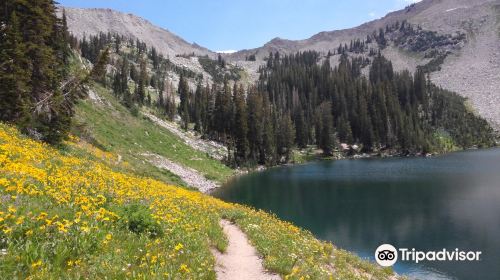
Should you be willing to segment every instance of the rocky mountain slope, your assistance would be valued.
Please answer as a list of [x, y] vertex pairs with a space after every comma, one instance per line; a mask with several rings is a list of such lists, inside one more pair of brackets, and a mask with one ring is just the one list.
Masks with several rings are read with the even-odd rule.
[[[393, 12], [380, 19], [369, 22], [355, 28], [343, 30], [319, 33], [308, 39], [295, 41], [277, 38], [273, 39], [262, 47], [249, 50], [243, 50], [228, 56], [231, 61], [239, 63], [250, 56], [255, 55], [257, 61], [253, 63], [246, 62], [242, 64], [248, 69], [256, 69], [271, 52], [290, 53], [309, 50], [314, 50], [325, 54], [336, 49], [341, 44], [349, 44], [351, 40], [359, 39], [364, 40], [366, 36], [399, 22], [405, 21], [412, 25], [421, 27], [425, 36], [435, 31], [438, 36], [448, 37], [449, 41], [461, 38], [454, 44], [446, 44], [431, 48], [446, 55], [438, 68], [431, 71], [431, 78], [433, 82], [440, 86], [458, 93], [469, 98], [473, 106], [478, 113], [490, 121], [496, 129], [500, 129], [500, 112], [498, 108], [500, 101], [500, 0], [425, 0], [401, 10]], [[381, 50], [383, 54], [390, 59], [397, 70], [407, 69], [414, 72], [418, 66], [424, 66], [432, 60], [427, 49], [417, 49], [408, 48], [397, 43], [398, 36], [392, 39], [389, 35], [387, 47]], [[378, 48], [370, 44], [369, 48]]]
[[80, 39], [86, 36], [93, 35], [97, 35], [102, 32], [104, 33], [119, 34], [134, 39], [138, 39], [143, 42], [149, 47], [154, 47], [162, 54], [170, 59], [175, 64], [201, 74], [210, 79], [210, 75], [204, 71], [202, 66], [195, 57], [190, 57], [190, 55], [215, 57], [215, 53], [194, 43], [189, 43], [180, 37], [165, 29], [154, 25], [148, 21], [140, 17], [130, 14], [123, 13], [109, 9], [86, 9], [63, 7], [66, 13], [69, 31]]
[[[404, 9], [390, 13], [384, 17], [351, 29], [318, 33], [308, 39], [295, 41], [277, 38], [259, 48], [241, 51], [231, 54], [225, 54], [225, 58], [233, 64], [245, 69], [250, 82], [258, 78], [256, 71], [270, 52], [291, 53], [308, 50], [314, 50], [326, 55], [330, 51], [335, 51], [340, 44], [349, 44], [351, 40], [361, 39], [363, 42], [368, 36], [397, 23], [406, 22], [415, 28], [416, 32], [409, 34], [400, 32], [397, 28], [386, 34], [387, 44], [382, 47], [376, 43], [367, 44], [365, 53], [352, 53], [352, 55], [369, 58], [368, 49], [380, 50], [382, 54], [391, 60], [395, 69], [415, 71], [417, 67], [427, 67], [433, 82], [440, 86], [468, 97], [474, 110], [487, 119], [496, 129], [500, 129], [500, 111], [497, 106], [500, 102], [500, 37], [500, 0], [423, 0]], [[137, 38], [151, 46], [155, 46], [161, 53], [170, 57], [175, 64], [184, 66], [207, 77], [211, 77], [195, 57], [185, 58], [175, 56], [181, 54], [194, 53], [199, 56], [208, 55], [215, 58], [215, 53], [194, 44], [190, 44], [168, 31], [155, 26], [145, 20], [135, 16], [104, 9], [80, 9], [66, 8], [70, 30], [79, 37], [100, 32], [109, 32], [122, 34], [133, 38]], [[338, 55], [329, 56], [333, 66], [338, 60]], [[256, 61], [246, 61], [249, 57], [255, 55]]]
[[101, 32], [117, 33], [132, 38], [137, 38], [149, 45], [154, 46], [162, 53], [167, 56], [174, 57], [179, 54], [189, 54], [193, 53], [200, 55], [212, 54], [211, 51], [196, 44], [190, 44], [180, 37], [165, 29], [156, 26], [144, 19], [131, 14], [127, 14], [108, 9], [87, 9], [71, 8], [65, 7], [69, 28], [76, 37], [81, 38], [86, 35], [97, 35]]

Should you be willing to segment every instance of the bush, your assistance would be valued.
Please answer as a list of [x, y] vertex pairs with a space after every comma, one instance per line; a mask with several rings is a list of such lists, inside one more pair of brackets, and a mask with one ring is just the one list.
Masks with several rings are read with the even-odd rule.
[[160, 225], [153, 219], [151, 211], [148, 207], [142, 204], [135, 203], [135, 204], [126, 205], [120, 212], [122, 218], [126, 224], [127, 228], [132, 232], [139, 234], [147, 234], [151, 237], [157, 237], [162, 235], [163, 231]]

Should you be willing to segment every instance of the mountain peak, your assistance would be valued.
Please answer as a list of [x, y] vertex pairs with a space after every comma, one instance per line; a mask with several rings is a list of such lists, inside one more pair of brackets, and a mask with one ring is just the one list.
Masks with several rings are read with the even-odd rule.
[[62, 7], [66, 12], [69, 30], [77, 37], [81, 38], [87, 35], [96, 35], [102, 32], [107, 33], [116, 33], [134, 39], [138, 39], [150, 46], [154, 46], [159, 52], [167, 56], [174, 56], [180, 54], [194, 53], [198, 55], [203, 55], [212, 54], [211, 51], [195, 43], [191, 44], [175, 34], [166, 29], [154, 25], [147, 20], [133, 14], [120, 12], [115, 10], [109, 9], [92, 8], [90, 9]]

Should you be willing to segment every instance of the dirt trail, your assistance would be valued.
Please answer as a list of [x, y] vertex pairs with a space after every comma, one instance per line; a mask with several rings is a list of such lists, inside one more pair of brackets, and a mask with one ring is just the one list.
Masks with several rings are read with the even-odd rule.
[[221, 220], [220, 224], [229, 241], [229, 242], [226, 252], [223, 254], [214, 249], [213, 253], [216, 259], [216, 266], [215, 268], [218, 280], [232, 280], [236, 279], [243, 280], [277, 280], [281, 279], [279, 275], [266, 272], [263, 267], [262, 261], [257, 254], [256, 250], [250, 244], [245, 234], [236, 226], [226, 220]]

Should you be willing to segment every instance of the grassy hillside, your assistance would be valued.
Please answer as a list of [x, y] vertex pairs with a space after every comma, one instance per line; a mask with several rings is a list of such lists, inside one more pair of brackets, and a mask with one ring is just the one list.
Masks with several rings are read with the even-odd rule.
[[106, 151], [121, 155], [126, 162], [130, 163], [131, 169], [137, 173], [172, 183], [181, 184], [180, 179], [167, 171], [159, 169], [147, 162], [144, 153], [152, 153], [160, 155], [184, 166], [197, 170], [207, 178], [223, 183], [234, 171], [217, 160], [211, 158], [205, 154], [192, 148], [184, 143], [180, 138], [137, 113], [136, 117], [116, 99], [110, 91], [98, 85], [93, 85], [93, 89], [102, 101], [93, 101], [88, 99], [80, 102], [77, 106], [76, 112], [74, 133], [82, 138]]
[[134, 176], [118, 171], [127, 168], [128, 162], [118, 163], [117, 156], [84, 143], [75, 137], [59, 150], [21, 136], [16, 129], [0, 124], [0, 278], [13, 279], [18, 278], [43, 279], [106, 279], [215, 279], [214, 259], [210, 252], [210, 246], [223, 251], [228, 243], [218, 223], [220, 218], [231, 219], [239, 225], [263, 257], [266, 268], [281, 274], [287, 279], [298, 279], [302, 277], [314, 279], [358, 279], [362, 278], [385, 279], [391, 276], [391, 270], [382, 270], [346, 252], [334, 248], [331, 244], [318, 241], [309, 233], [266, 213], [233, 204], [229, 204], [205, 195], [169, 185], [156, 180]]

